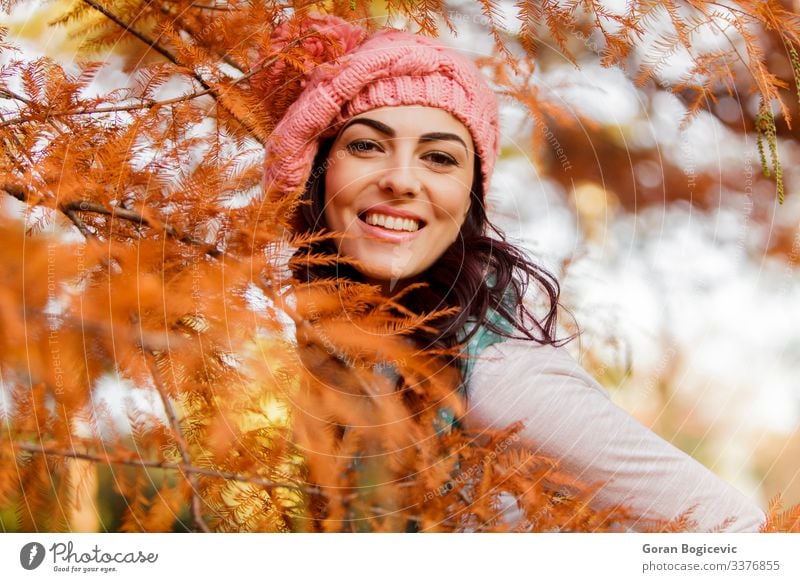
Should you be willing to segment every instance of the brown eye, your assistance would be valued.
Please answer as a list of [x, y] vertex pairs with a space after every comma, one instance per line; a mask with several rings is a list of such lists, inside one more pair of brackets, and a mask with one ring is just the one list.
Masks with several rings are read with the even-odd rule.
[[459, 165], [456, 159], [450, 155], [442, 152], [431, 152], [425, 155], [425, 158], [437, 166], [447, 167], [448, 166], [457, 166]]
[[355, 140], [347, 144], [345, 149], [351, 153], [366, 153], [382, 151], [379, 145], [375, 141], [359, 139], [360, 140]]

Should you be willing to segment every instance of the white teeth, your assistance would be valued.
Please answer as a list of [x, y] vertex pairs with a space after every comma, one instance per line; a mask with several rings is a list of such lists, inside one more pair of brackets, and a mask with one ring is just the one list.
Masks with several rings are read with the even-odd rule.
[[419, 222], [413, 219], [389, 216], [375, 213], [369, 213], [366, 217], [366, 222], [371, 225], [378, 226], [391, 230], [405, 231], [412, 232], [419, 230], [420, 227]]

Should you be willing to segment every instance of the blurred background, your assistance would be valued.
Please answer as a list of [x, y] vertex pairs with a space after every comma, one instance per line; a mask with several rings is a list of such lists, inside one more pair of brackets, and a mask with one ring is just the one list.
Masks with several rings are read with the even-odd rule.
[[[665, 53], [657, 68], [657, 82], [639, 85], [618, 69], [601, 67], [598, 45], [591, 36], [569, 40], [575, 64], [542, 35], [535, 76], [540, 98], [558, 104], [563, 115], [535, 117], [510, 99], [503, 99], [502, 116], [504, 143], [488, 200], [492, 217], [513, 238], [559, 275], [565, 304], [582, 334], [568, 347], [609, 391], [615, 401], [645, 424], [752, 497], [763, 508], [780, 491], [786, 505], [800, 503], [800, 146], [796, 135], [778, 118], [778, 149], [784, 173], [785, 203], [778, 204], [775, 181], [763, 177], [754, 124], [760, 102], [731, 79], [732, 94], [724, 93], [686, 123], [687, 99], [667, 89], [687, 71], [690, 62], [680, 49]], [[13, 41], [25, 49], [25, 58], [47, 55], [69, 65], [81, 37], [47, 24], [64, 7], [53, 1], [34, 10], [26, 3], [5, 20]], [[457, 36], [442, 28], [442, 38], [479, 59], [495, 50], [478, 2], [447, 2]], [[120, 55], [113, 51], [96, 57], [108, 63], [96, 90], [103, 93], [126, 83]], [[784, 48], [765, 35], [771, 68], [791, 80], [792, 66]], [[512, 37], [519, 28], [513, 1], [501, 3], [495, 22]], [[711, 47], [731, 39], [716, 30], [699, 30], [693, 40]], [[631, 62], [648, 58], [648, 37]], [[624, 0], [607, 1], [608, 10], [624, 10]], [[798, 120], [797, 100], [789, 98], [790, 110]], [[574, 331], [574, 324], [565, 317], [565, 332]], [[376, 3], [375, 17], [385, 15]]]
[[[579, 68], [544, 38], [539, 47], [537, 84], [542, 95], [573, 113], [573, 120], [532, 119], [527, 110], [506, 100], [503, 107], [504, 147], [489, 197], [493, 215], [509, 236], [520, 242], [560, 276], [565, 304], [583, 334], [569, 348], [609, 391], [615, 401], [649, 427], [741, 489], [763, 507], [779, 491], [788, 505], [800, 502], [800, 149], [796, 133], [779, 126], [778, 139], [786, 186], [785, 203], [778, 204], [775, 182], [763, 176], [753, 121], [759, 109], [758, 98], [743, 91], [718, 95], [718, 100], [685, 124], [687, 104], [666, 87], [688, 72], [689, 61], [680, 50], [666, 56], [658, 69], [661, 86], [640, 87], [618, 69], [602, 68], [591, 40], [569, 43]], [[481, 32], [485, 17], [465, 1], [456, 45], [466, 51], [492, 51], [491, 39]], [[769, 65], [791, 77], [791, 64], [783, 46], [776, 46]], [[697, 36], [698, 43], [719, 43], [721, 34], [708, 30]], [[508, 2], [504, 22], [515, 31], [514, 5]], [[631, 60], [645, 59], [647, 40]], [[623, 11], [626, 2], [608, 2], [604, 5]], [[538, 133], [540, 147], [533, 149], [530, 138]]]

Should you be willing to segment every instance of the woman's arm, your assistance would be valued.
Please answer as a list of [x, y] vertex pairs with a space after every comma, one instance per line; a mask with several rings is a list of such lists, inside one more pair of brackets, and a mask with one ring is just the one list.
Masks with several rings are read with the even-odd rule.
[[712, 531], [730, 518], [734, 520], [723, 531], [757, 531], [765, 518], [762, 511], [738, 491], [690, 457], [653, 433], [612, 402], [602, 387], [563, 349], [522, 340], [510, 340], [488, 347], [476, 362], [469, 383], [468, 410], [464, 419], [465, 426], [501, 428], [517, 421], [525, 423], [521, 436], [536, 444], [538, 453], [560, 460], [562, 467], [580, 480], [587, 483], [605, 482], [596, 495], [596, 507], [622, 504], [646, 520], [674, 519], [694, 507], [691, 517], [697, 531]]

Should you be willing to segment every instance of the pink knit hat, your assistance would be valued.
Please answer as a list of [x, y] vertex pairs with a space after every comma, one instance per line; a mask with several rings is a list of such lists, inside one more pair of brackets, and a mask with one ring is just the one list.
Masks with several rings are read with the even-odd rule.
[[344, 52], [339, 58], [311, 69], [307, 74], [303, 90], [278, 123], [267, 144], [264, 184], [267, 192], [280, 193], [297, 192], [304, 188], [312, 169], [320, 138], [333, 135], [342, 122], [360, 113], [386, 106], [414, 105], [431, 106], [446, 110], [464, 124], [471, 134], [479, 157], [483, 191], [487, 191], [499, 148], [498, 106], [496, 96], [473, 62], [434, 39], [395, 30], [383, 30], [368, 36], [365, 30], [336, 17], [317, 15], [307, 21], [306, 26], [335, 41]]

